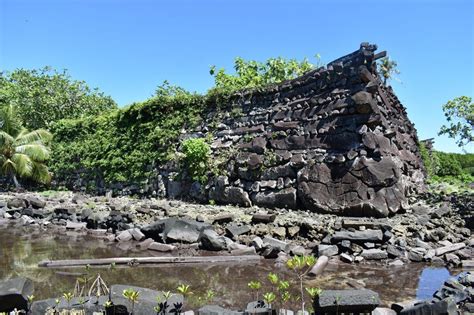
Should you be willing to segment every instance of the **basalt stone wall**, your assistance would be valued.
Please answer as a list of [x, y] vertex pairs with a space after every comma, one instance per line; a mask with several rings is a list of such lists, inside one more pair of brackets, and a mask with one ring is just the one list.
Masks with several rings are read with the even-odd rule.
[[[301, 77], [261, 91], [250, 91], [236, 96], [232, 105], [223, 116], [212, 135], [213, 160], [225, 159], [224, 175], [216, 177], [205, 187], [194, 184], [187, 188], [181, 183], [170, 180], [167, 184], [167, 194], [172, 197], [187, 196], [246, 206], [253, 204], [266, 207], [305, 208], [313, 211], [362, 216], [388, 216], [404, 208], [409, 195], [423, 190], [425, 176], [417, 144], [418, 140], [415, 128], [408, 118], [405, 109], [391, 89], [383, 85], [377, 74], [376, 59], [384, 56], [384, 52], [375, 55], [376, 46], [363, 43], [358, 51], [331, 62], [327, 67], [312, 71]], [[198, 132], [188, 136], [199, 136], [209, 132], [211, 124], [215, 124], [217, 113], [210, 113]]]
[[112, 191], [114, 195], [138, 195], [199, 200], [203, 202], [214, 201], [221, 204], [255, 205], [273, 208], [295, 208], [346, 215], [386, 217], [403, 209], [409, 196], [424, 190], [425, 175], [419, 151], [416, 130], [408, 118], [405, 109], [391, 89], [382, 83], [377, 72], [376, 59], [385, 56], [385, 52], [375, 53], [377, 46], [363, 43], [357, 51], [331, 62], [328, 66], [310, 72], [299, 78], [260, 90], [244, 91], [233, 96], [225, 109], [213, 109], [204, 114], [202, 124], [195, 130], [184, 132], [182, 139], [193, 137], [207, 137], [211, 139], [212, 159], [208, 169], [212, 170], [208, 183], [193, 182], [179, 163], [151, 167], [151, 176], [139, 182], [119, 183], [106, 183], [101, 173], [85, 169], [56, 178], [55, 185], [101, 194]]

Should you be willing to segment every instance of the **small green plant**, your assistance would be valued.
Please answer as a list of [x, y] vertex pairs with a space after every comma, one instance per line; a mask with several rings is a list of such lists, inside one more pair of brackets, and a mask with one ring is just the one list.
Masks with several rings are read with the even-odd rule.
[[[182, 294], [185, 299], [192, 294], [191, 290], [190, 289], [190, 285], [182, 284], [181, 284], [177, 286], [177, 291]], [[184, 307], [184, 301], [182, 307], [183, 309]]]
[[27, 298], [27, 310], [29, 311], [31, 307], [32, 302], [34, 301], [35, 297], [34, 295], [28, 295]]
[[63, 297], [66, 301], [68, 308], [70, 308], [70, 303], [73, 297], [73, 293], [71, 292], [65, 292], [64, 294], [63, 292]]
[[322, 293], [322, 289], [314, 287], [305, 288], [306, 292], [308, 293], [311, 298], [312, 299], [313, 299], [318, 296]]
[[132, 289], [125, 289], [122, 294], [124, 298], [126, 298], [129, 302], [131, 306], [131, 310], [130, 314], [133, 315], [134, 309], [135, 304], [138, 302], [140, 292]]
[[212, 199], [210, 199], [209, 202], [209, 204], [213, 206], [216, 205], [216, 201]]
[[248, 283], [248, 287], [252, 290], [255, 291], [256, 295], [256, 301], [260, 300], [259, 299], [259, 290], [260, 290], [262, 285], [261, 282], [255, 280]]
[[263, 298], [265, 302], [268, 306], [270, 308], [271, 308], [271, 304], [276, 300], [276, 296], [275, 293], [271, 292], [268, 292], [263, 295]]
[[184, 155], [183, 161], [186, 168], [189, 174], [193, 180], [198, 181], [203, 184], [207, 181], [207, 173], [209, 169], [210, 154], [211, 152], [210, 147], [206, 140], [202, 138], [198, 138], [196, 139], [193, 138], [182, 141], [182, 151]]
[[274, 273], [272, 273], [270, 272], [267, 277], [267, 278], [272, 285], [277, 285], [279, 281], [278, 275]]
[[275, 152], [270, 150], [266, 150], [264, 153], [264, 165], [268, 167], [271, 166], [275, 165], [277, 160]]
[[304, 295], [303, 282], [304, 278], [311, 269], [316, 263], [316, 258], [311, 255], [307, 256], [295, 256], [287, 261], [287, 267], [295, 273], [299, 282], [300, 286], [301, 304], [303, 315], [305, 311], [305, 304]]
[[237, 106], [234, 106], [231, 111], [230, 114], [232, 118], [237, 118], [242, 116], [243, 114], [242, 108]]

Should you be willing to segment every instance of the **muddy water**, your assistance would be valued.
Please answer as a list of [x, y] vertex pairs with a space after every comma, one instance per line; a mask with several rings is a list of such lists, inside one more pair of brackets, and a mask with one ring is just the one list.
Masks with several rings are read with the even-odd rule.
[[[84, 234], [72, 233], [54, 233], [33, 228], [0, 226], [0, 280], [20, 276], [32, 279], [35, 284], [35, 295], [37, 299], [47, 298], [60, 295], [64, 292], [72, 291], [77, 275], [86, 272], [85, 268], [55, 270], [36, 267], [38, 263], [43, 260], [118, 257], [159, 255], [146, 251], [139, 251], [132, 247], [116, 244], [111, 244]], [[283, 267], [276, 267], [273, 261], [263, 261], [259, 263], [246, 264], [194, 265], [142, 266], [92, 269], [88, 272], [91, 276], [99, 272], [106, 282], [112, 284], [128, 284], [160, 290], [174, 290], [179, 283], [189, 283], [195, 293], [195, 299], [209, 289], [216, 291], [214, 303], [241, 309], [254, 295], [248, 291], [247, 282], [258, 279], [264, 282], [268, 272], [276, 272], [284, 278], [291, 279], [292, 274]], [[316, 279], [307, 281], [307, 286], [318, 286], [325, 289], [367, 288], [378, 292], [384, 304], [388, 306], [391, 302], [412, 298], [428, 298], [449, 277], [457, 274], [461, 271], [449, 271], [444, 268], [431, 268], [421, 264], [412, 264], [408, 266], [398, 267], [351, 265], [340, 263], [330, 263], [324, 274]], [[267, 286], [262, 292], [271, 288]]]

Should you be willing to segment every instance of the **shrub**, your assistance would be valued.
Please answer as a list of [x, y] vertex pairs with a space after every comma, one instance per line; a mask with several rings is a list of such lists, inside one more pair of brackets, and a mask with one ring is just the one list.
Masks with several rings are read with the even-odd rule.
[[461, 165], [457, 159], [452, 156], [454, 155], [440, 152], [437, 152], [436, 154], [439, 160], [439, 167], [436, 173], [436, 175], [441, 176], [457, 176], [462, 174], [463, 173]]
[[182, 146], [182, 151], [184, 155], [184, 165], [192, 179], [199, 182], [204, 183], [207, 179], [207, 173], [209, 169], [210, 155], [211, 151], [208, 143], [202, 138], [191, 138], [183, 141]]

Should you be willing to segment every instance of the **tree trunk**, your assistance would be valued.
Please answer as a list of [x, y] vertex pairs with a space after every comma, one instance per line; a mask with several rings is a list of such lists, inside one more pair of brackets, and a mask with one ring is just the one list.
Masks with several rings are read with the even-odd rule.
[[17, 178], [15, 174], [13, 172], [12, 174], [12, 179], [16, 189], [19, 190], [17, 189], [21, 189], [21, 187], [20, 183], [19, 183]]

